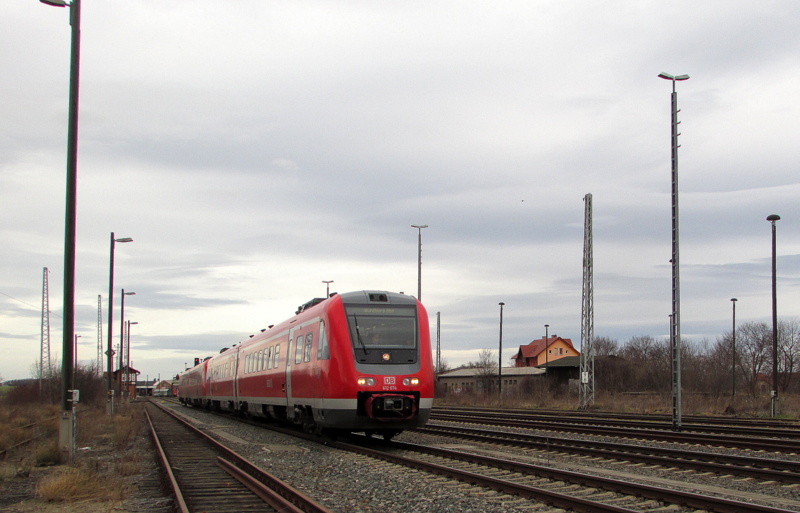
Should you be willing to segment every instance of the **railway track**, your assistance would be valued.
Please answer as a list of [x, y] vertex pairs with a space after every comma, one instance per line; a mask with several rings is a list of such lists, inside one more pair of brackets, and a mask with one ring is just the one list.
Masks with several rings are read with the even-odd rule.
[[789, 513], [797, 510], [733, 500], [720, 497], [650, 485], [512, 461], [460, 451], [393, 441], [379, 448], [334, 441], [332, 446], [372, 457], [491, 489], [501, 493], [542, 502], [550, 506], [580, 512], [645, 512], [666, 510], [729, 513]]
[[590, 420], [570, 419], [569, 416], [560, 417], [504, 412], [492, 412], [472, 410], [453, 410], [435, 409], [430, 417], [432, 421], [445, 421], [553, 431], [644, 440], [650, 440], [695, 445], [704, 445], [773, 452], [783, 454], [800, 454], [800, 429], [794, 428], [748, 428], [739, 426], [728, 429], [723, 426], [704, 425], [692, 427], [686, 426], [679, 432], [673, 431], [670, 426], [659, 422], [606, 420], [601, 417], [594, 417]]
[[234, 452], [194, 428], [167, 410], [151, 403], [145, 408], [153, 437], [176, 498], [177, 510], [183, 513], [202, 512], [206, 513], [243, 512], [331, 513], [330, 511], [285, 483], [262, 471]]
[[[684, 513], [695, 511], [762, 513], [784, 513], [800, 510], [796, 480], [796, 464], [788, 463], [789, 469], [768, 468], [757, 477], [745, 474], [747, 464], [761, 464], [761, 457], [750, 461], [734, 458], [724, 463], [734, 468], [706, 466], [690, 472], [677, 455], [641, 447], [639, 457], [646, 458], [648, 451], [661, 458], [618, 466], [619, 461], [627, 460], [627, 455], [606, 456], [587, 454], [579, 459], [570, 454], [560, 454], [553, 460], [570, 461], [568, 465], [541, 465], [542, 459], [518, 448], [520, 440], [536, 444], [535, 439], [509, 437], [499, 440], [490, 438], [465, 447], [461, 439], [467, 428], [447, 428], [450, 432], [429, 432], [427, 427], [401, 435], [401, 439], [424, 441], [424, 445], [395, 442], [384, 444], [375, 439], [361, 437], [340, 441], [325, 441], [326, 446], [362, 455], [367, 466], [374, 458], [394, 467], [400, 465], [440, 476], [420, 478], [429, 484], [436, 479], [445, 488], [460, 482], [469, 496], [490, 494], [501, 503], [536, 510], [549, 507], [575, 511], [649, 512], [666, 510]], [[318, 442], [320, 438], [270, 426], [271, 430]], [[740, 489], [738, 482], [752, 482], [757, 478], [763, 485]], [[606, 459], [605, 467], [591, 468], [601, 457]], [[550, 447], [543, 450], [554, 452], [553, 437], [549, 437]], [[495, 428], [491, 434], [483, 433], [484, 437], [499, 436]], [[785, 489], [786, 493], [773, 493], [775, 488]], [[429, 424], [431, 430], [437, 431], [438, 426]], [[714, 472], [717, 477], [709, 477], [708, 472]], [[619, 460], [609, 464], [608, 458]]]
[[[505, 408], [502, 412], [514, 415], [523, 415], [542, 418], [554, 417], [568, 421], [574, 421], [597, 422], [598, 420], [623, 422], [627, 424], [642, 422], [651, 424], [655, 423], [671, 426], [672, 418], [670, 414], [662, 413], [644, 414], [574, 410]], [[682, 415], [683, 426], [700, 425], [740, 426], [749, 428], [764, 429], [776, 428], [800, 430], [800, 421], [796, 420], [712, 415]], [[438, 406], [433, 410], [443, 412], [482, 413], [487, 412], [494, 413], [498, 411], [484, 407], [452, 406]]]
[[755, 457], [706, 452], [684, 449], [635, 445], [617, 442], [590, 440], [579, 440], [555, 436], [534, 435], [521, 433], [500, 432], [492, 430], [452, 426], [430, 423], [424, 428], [414, 430], [419, 433], [442, 436], [500, 445], [509, 445], [523, 449], [582, 456], [592, 458], [601, 458], [613, 461], [624, 461], [633, 464], [658, 465], [675, 469], [714, 473], [720, 476], [735, 476], [765, 481], [773, 481], [788, 484], [800, 484], [800, 462], [781, 459]]

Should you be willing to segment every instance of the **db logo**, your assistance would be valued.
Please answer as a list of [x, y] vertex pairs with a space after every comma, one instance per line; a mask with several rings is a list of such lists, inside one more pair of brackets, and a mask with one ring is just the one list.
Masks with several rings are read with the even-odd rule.
[[394, 385], [395, 383], [395, 377], [384, 377], [384, 384], [387, 385]]

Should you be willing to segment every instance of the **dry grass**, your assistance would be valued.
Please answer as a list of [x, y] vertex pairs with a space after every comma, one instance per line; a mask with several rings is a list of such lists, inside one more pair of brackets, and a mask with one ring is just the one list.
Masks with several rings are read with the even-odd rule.
[[[509, 408], [575, 410], [578, 406], [577, 394], [559, 397], [548, 396], [537, 389], [528, 394], [517, 394], [505, 396], [500, 400], [494, 395], [472, 393], [447, 395], [436, 399], [436, 405], [467, 406], [481, 406], [491, 408]], [[768, 396], [754, 398], [748, 394], [737, 395], [735, 402], [728, 396], [715, 397], [704, 394], [683, 393], [682, 398], [682, 412], [686, 415], [722, 415], [727, 414], [745, 417], [770, 417], [770, 400]], [[665, 414], [671, 412], [672, 404], [671, 394], [665, 393], [608, 394], [601, 391], [597, 393], [591, 411], [643, 414]], [[800, 420], [800, 394], [782, 394], [779, 399], [779, 418]]]
[[19, 485], [19, 478], [36, 482], [35, 492], [37, 498], [31, 498], [11, 511], [46, 511], [93, 512], [111, 511], [130, 494], [135, 478], [149, 464], [142, 455], [139, 442], [142, 431], [142, 404], [130, 404], [122, 414], [106, 416], [104, 404], [94, 408], [83, 404], [77, 416], [76, 437], [76, 459], [72, 466], [59, 466], [61, 456], [58, 446], [58, 408], [36, 404], [28, 406], [11, 408], [0, 404], [0, 443], [13, 445], [17, 431], [31, 433], [31, 428], [17, 429], [33, 422], [38, 423], [37, 431], [42, 437], [33, 443], [14, 450], [5, 462], [0, 462], [0, 483]]
[[82, 468], [65, 468], [60, 471], [44, 478], [36, 485], [36, 494], [46, 501], [56, 501], [73, 502], [85, 500], [102, 501], [117, 501], [122, 499], [124, 495], [122, 486], [115, 482], [90, 470]]
[[113, 418], [113, 436], [112, 438], [114, 445], [117, 449], [122, 449], [128, 446], [140, 432], [141, 423], [138, 419], [134, 419], [133, 415], [118, 415]]

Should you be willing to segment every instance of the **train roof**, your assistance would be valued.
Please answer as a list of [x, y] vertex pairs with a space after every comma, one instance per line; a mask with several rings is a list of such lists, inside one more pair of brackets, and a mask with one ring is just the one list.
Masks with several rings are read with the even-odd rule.
[[292, 322], [295, 317], [321, 304], [325, 303], [327, 299], [339, 298], [343, 304], [357, 304], [361, 305], [378, 303], [398, 305], [415, 305], [417, 301], [415, 297], [401, 293], [377, 290], [362, 290], [338, 294], [333, 292], [329, 298], [314, 298], [299, 306], [296, 311], [294, 316], [281, 322], [261, 330], [229, 348], [224, 348], [212, 357], [207, 357], [196, 366], [180, 374], [184, 374], [202, 366], [203, 362], [212, 358], [218, 358], [233, 350], [235, 352], [243, 345], [248, 345], [254, 338], [260, 340], [266, 337], [273, 328], [283, 329], [285, 325]]

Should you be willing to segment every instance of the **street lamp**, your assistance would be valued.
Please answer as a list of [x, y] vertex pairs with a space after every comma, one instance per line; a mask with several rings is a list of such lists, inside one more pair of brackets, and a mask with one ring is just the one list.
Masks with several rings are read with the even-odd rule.
[[130, 295], [135, 295], [135, 292], [128, 292], [126, 293], [124, 289], [121, 289], [121, 302], [120, 339], [119, 352], [120, 350], [119, 363], [119, 369], [120, 371], [118, 389], [119, 400], [121, 401], [122, 395], [122, 374], [124, 350], [125, 346], [124, 341], [125, 330], [124, 329], [124, 312], [125, 296]]
[[776, 221], [781, 220], [780, 215], [772, 214], [765, 219], [771, 223], [772, 243], [772, 312], [773, 334], [773, 345], [772, 350], [773, 362], [773, 385], [771, 407], [771, 416], [774, 418], [777, 414], [778, 390], [778, 358], [777, 341], [778, 337], [777, 314], [776, 270]]
[[127, 321], [127, 333], [126, 356], [126, 380], [128, 383], [128, 387], [126, 387], [126, 397], [129, 396], [130, 368], [131, 363], [130, 356], [130, 330], [131, 325], [135, 325], [139, 323], [137, 322]]
[[107, 356], [107, 415], [113, 414], [113, 406], [112, 393], [113, 387], [112, 383], [113, 361], [114, 352], [113, 347], [113, 307], [115, 247], [115, 242], [126, 243], [134, 241], [130, 237], [116, 238], [114, 232], [110, 232], [110, 260], [109, 283], [108, 308], [108, 347], [106, 352]]
[[672, 167], [672, 301], [671, 328], [672, 374], [673, 418], [673, 430], [681, 430], [681, 371], [680, 354], [681, 350], [680, 333], [680, 288], [679, 265], [679, 237], [678, 166], [678, 126], [679, 122], [677, 118], [678, 113], [677, 102], [676, 81], [684, 81], [689, 79], [689, 75], [673, 75], [661, 72], [658, 76], [663, 79], [672, 80], [671, 109], [671, 145]]
[[330, 297], [330, 283], [332, 283], [335, 281], [333, 280], [324, 280], [321, 282], [326, 284], [326, 298]]
[[732, 308], [732, 351], [733, 355], [732, 362], [732, 398], [735, 399], [736, 391], [736, 360], [737, 362], [736, 353], [736, 338], [735, 340], [736, 333], [735, 329], [736, 327], [735, 316], [737, 298], [731, 298]]
[[412, 228], [418, 228], [418, 289], [417, 300], [421, 301], [421, 248], [422, 244], [421, 237], [421, 230], [428, 227], [428, 225], [411, 225]]
[[73, 376], [73, 348], [75, 277], [77, 177], [77, 152], [80, 56], [80, 0], [74, 0], [68, 5], [65, 0], [42, 0], [45, 4], [58, 7], [70, 6], [71, 45], [68, 126], [66, 193], [64, 259], [63, 312], [61, 415], [59, 425], [59, 449], [67, 454], [70, 462], [74, 460], [75, 444], [75, 422], [69, 389]]
[[499, 388], [498, 388], [500, 397], [502, 394], [502, 352], [503, 330], [503, 308], [505, 304], [504, 302], [499, 302], [500, 310], [499, 340], [499, 364], [498, 368]]

